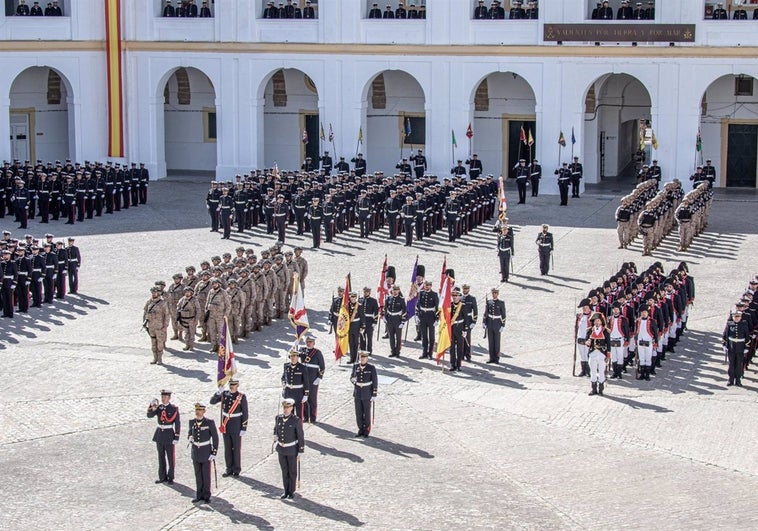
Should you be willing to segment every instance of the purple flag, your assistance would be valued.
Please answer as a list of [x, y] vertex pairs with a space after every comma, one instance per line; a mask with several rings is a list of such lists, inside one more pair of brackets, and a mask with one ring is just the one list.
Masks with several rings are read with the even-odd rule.
[[418, 259], [418, 254], [413, 267], [410, 285], [408, 298], [406, 301], [406, 307], [407, 319], [410, 319], [416, 315], [416, 307], [418, 299], [418, 289], [416, 283]]

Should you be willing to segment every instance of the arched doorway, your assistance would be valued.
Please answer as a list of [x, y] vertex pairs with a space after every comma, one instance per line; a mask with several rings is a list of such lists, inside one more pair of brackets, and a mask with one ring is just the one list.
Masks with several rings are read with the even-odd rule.
[[420, 149], [425, 151], [426, 131], [425, 94], [419, 82], [411, 75], [403, 71], [395, 70], [387, 70], [375, 75], [367, 85], [364, 95], [366, 114], [364, 148], [368, 171], [382, 171], [386, 174], [397, 173], [396, 166], [403, 157], [409, 158]]
[[[607, 74], [597, 79], [588, 89], [585, 95], [584, 143], [583, 150], [575, 146], [574, 155], [582, 158], [585, 182], [596, 183], [604, 179], [633, 181], [643, 164], [649, 164], [655, 157], [656, 144], [652, 140], [654, 124], [651, 124], [651, 99], [647, 89], [637, 78], [627, 74]], [[566, 132], [567, 149], [563, 152], [570, 152], [571, 144], [570, 132]], [[564, 153], [563, 162], [570, 162], [570, 153]]]
[[272, 167], [275, 161], [280, 169], [299, 169], [306, 157], [310, 157], [314, 169], [318, 167], [318, 159], [324, 150], [333, 151], [328, 140], [328, 123], [324, 125], [325, 141], [320, 140], [320, 120], [318, 102], [318, 90], [310, 77], [299, 69], [280, 69], [273, 73], [267, 81], [264, 91], [263, 131], [264, 155], [263, 159], [265, 167]]
[[[473, 124], [472, 153], [476, 153], [482, 162], [484, 173], [509, 177], [514, 167], [522, 157], [529, 163], [530, 159], [537, 158], [537, 148], [536, 99], [531, 85], [521, 76], [512, 72], [495, 72], [485, 77], [477, 86], [472, 96], [471, 103], [473, 107]], [[468, 155], [468, 145], [464, 154]]]
[[744, 187], [755, 188], [758, 184], [758, 102], [755, 97], [758, 92], [758, 84], [755, 78], [749, 75], [740, 74], [722, 76], [711, 83], [706, 90], [701, 101], [700, 118], [701, 150], [696, 151], [696, 163], [703, 164], [708, 158], [716, 168], [718, 178], [717, 185], [729, 187]]
[[162, 90], [164, 105], [164, 139], [166, 170], [167, 175], [209, 174], [215, 172], [217, 163], [217, 132], [221, 129], [218, 127], [215, 103], [216, 95], [212, 82], [203, 72], [195, 68], [186, 68], [182, 67], [175, 70], [167, 80]]
[[73, 96], [69, 81], [57, 71], [48, 67], [31, 67], [20, 73], [12, 83], [10, 91], [10, 119], [11, 155], [13, 159], [45, 162], [72, 158], [71, 153], [75, 152]]

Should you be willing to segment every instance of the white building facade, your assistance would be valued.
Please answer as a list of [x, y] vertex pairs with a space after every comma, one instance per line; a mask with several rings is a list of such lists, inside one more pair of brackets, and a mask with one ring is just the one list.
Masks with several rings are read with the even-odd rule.
[[[756, 186], [758, 159], [758, 95], [751, 84], [758, 75], [758, 24], [748, 7], [750, 20], [712, 20], [704, 18], [710, 3], [699, 0], [657, 1], [655, 20], [602, 22], [623, 28], [639, 24], [694, 24], [694, 42], [557, 42], [545, 39], [545, 24], [590, 25], [589, 15], [595, 3], [584, 0], [541, 0], [538, 20], [473, 20], [475, 2], [468, 0], [426, 0], [427, 19], [379, 20], [366, 18], [371, 3], [364, 0], [320, 0], [316, 20], [262, 20], [262, 0], [214, 0], [214, 18], [162, 18], [160, 0], [121, 1], [124, 158], [108, 157], [107, 90], [104, 0], [68, 0], [62, 17], [0, 16], [0, 105], [2, 109], [0, 159], [144, 161], [154, 177], [194, 171], [215, 172], [221, 180], [262, 167], [299, 168], [305, 157], [328, 150], [335, 157], [353, 158], [358, 150], [367, 158], [369, 169], [392, 173], [400, 158], [423, 148], [432, 174], [447, 175], [456, 160], [477, 152], [487, 173], [506, 175], [519, 158], [537, 158], [548, 175], [573, 153], [584, 163], [586, 183], [632, 174], [641, 139], [648, 159], [658, 159], [665, 179], [687, 179], [700, 159], [711, 158], [719, 173], [718, 186]], [[545, 193], [558, 193], [552, 179], [545, 179]], [[519, 141], [521, 128], [534, 142]], [[703, 151], [695, 151], [699, 132]], [[557, 144], [561, 131], [567, 147]]]

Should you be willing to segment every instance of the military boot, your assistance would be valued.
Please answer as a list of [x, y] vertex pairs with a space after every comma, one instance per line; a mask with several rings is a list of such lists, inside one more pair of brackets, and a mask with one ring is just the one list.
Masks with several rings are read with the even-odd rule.
[[598, 394], [603, 397], [604, 383], [600, 382], [598, 388]]
[[596, 382], [592, 382], [591, 385], [591, 391], [589, 394], [589, 396], [597, 395], [598, 393], [597, 388], [597, 384]]
[[581, 363], [580, 361], [581, 368], [581, 372], [577, 375], [580, 377], [584, 376], [588, 376], [588, 374], [587, 367], [588, 363], [583, 361]]
[[[647, 366], [643, 368], [644, 376], [644, 380], [648, 381], [650, 380], [651, 368], [650, 366]], [[655, 374], [654, 371], [653, 374]]]

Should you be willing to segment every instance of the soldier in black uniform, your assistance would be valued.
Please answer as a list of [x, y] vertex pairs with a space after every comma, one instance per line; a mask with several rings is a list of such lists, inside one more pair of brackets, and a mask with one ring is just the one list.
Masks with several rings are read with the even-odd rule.
[[478, 179], [481, 175], [483, 170], [482, 162], [478, 158], [478, 154], [473, 154], [471, 158], [466, 160], [466, 163], [469, 167], [469, 175], [472, 180]]
[[569, 165], [569, 169], [571, 173], [571, 186], [572, 198], [579, 198], [580, 186], [580, 182], [583, 176], [583, 166], [579, 161], [579, 157], [574, 157], [573, 162]]
[[307, 210], [307, 216], [310, 223], [310, 228], [313, 242], [312, 247], [315, 248], [319, 248], [321, 241], [321, 229], [322, 219], [324, 215], [324, 210], [319, 204], [319, 197], [315, 195], [312, 199], [312, 203]]
[[621, 5], [618, 9], [616, 19], [621, 20], [631, 20], [633, 17], [633, 11], [629, 4], [629, 0], [622, 0]]
[[53, 303], [53, 301], [55, 290], [55, 282], [57, 278], [58, 270], [58, 257], [54, 251], [52, 242], [46, 242], [43, 244], [45, 256], [45, 269], [43, 285], [44, 287], [44, 302], [49, 304]]
[[397, 165], [396, 163], [396, 169], [398, 169], [400, 174], [405, 174], [410, 175], [412, 167], [411, 166], [408, 162], [408, 158], [403, 157], [401, 160]]
[[492, 298], [487, 300], [485, 304], [483, 321], [482, 325], [488, 339], [488, 345], [489, 359], [486, 363], [499, 363], [501, 348], [501, 334], [506, 322], [506, 310], [504, 301], [498, 299], [499, 291], [496, 287], [491, 289]]
[[359, 304], [361, 305], [364, 317], [364, 326], [365, 330], [360, 339], [360, 349], [372, 353], [373, 349], [373, 331], [379, 317], [379, 307], [377, 299], [371, 296], [371, 288], [367, 286], [363, 288], [363, 297], [359, 299]]
[[25, 184], [22, 179], [18, 178], [16, 180], [16, 187], [13, 192], [11, 198], [16, 219], [20, 224], [18, 228], [23, 229], [27, 229], [29, 210], [30, 192], [25, 188]]
[[435, 334], [435, 324], [438, 318], [439, 306], [439, 297], [437, 293], [432, 290], [432, 282], [429, 280], [425, 280], [422, 288], [419, 292], [416, 308], [416, 312], [419, 324], [419, 333], [422, 343], [422, 353], [419, 359], [432, 359], [434, 354]]
[[724, 347], [724, 351], [728, 358], [728, 381], [727, 386], [737, 385], [742, 388], [741, 378], [743, 374], [745, 350], [750, 340], [750, 333], [751, 331], [747, 322], [743, 320], [742, 311], [738, 310], [733, 313], [731, 318], [727, 323], [722, 336], [722, 340]]
[[295, 400], [287, 398], [282, 401], [283, 413], [278, 415], [275, 419], [274, 434], [277, 443], [276, 447], [283, 480], [284, 492], [280, 499], [292, 499], [297, 487], [298, 471], [298, 455], [303, 453], [305, 445], [302, 423], [294, 412]]
[[273, 219], [278, 235], [278, 241], [284, 243], [286, 235], [286, 226], [288, 218], [289, 207], [285, 200], [285, 196], [282, 194], [278, 194], [277, 201], [274, 205], [273, 212]]
[[172, 0], [166, 0], [164, 8], [162, 14], [163, 17], [175, 17], [175, 9], [172, 4]]
[[306, 0], [305, 5], [302, 12], [302, 18], [305, 19], [317, 19], [315, 9], [311, 6], [311, 2], [310, 0]]
[[555, 174], [558, 175], [558, 184], [560, 195], [560, 206], [566, 206], [568, 201], [568, 192], [569, 186], [571, 179], [571, 172], [568, 167], [568, 164], [564, 162], [561, 168], [555, 170]]
[[81, 266], [81, 254], [79, 248], [74, 245], [75, 240], [73, 237], [69, 237], [67, 250], [68, 270], [69, 292], [73, 294], [76, 294], [78, 290], [78, 271]]
[[229, 193], [229, 189], [226, 187], [222, 187], [222, 194], [219, 199], [218, 204], [218, 213], [220, 217], [221, 225], [223, 230], [222, 239], [230, 239], [232, 220], [234, 206], [234, 198]]
[[226, 469], [222, 476], [227, 477], [231, 476], [238, 477], [241, 471], [241, 438], [246, 434], [248, 419], [248, 402], [244, 393], [239, 392], [239, 381], [235, 379], [229, 379], [229, 390], [218, 389], [210, 399], [210, 404], [221, 403], [221, 418], [218, 430], [222, 433], [225, 449], [225, 461]]
[[452, 335], [450, 349], [450, 372], [461, 371], [461, 365], [464, 355], [464, 346], [466, 338], [466, 333], [470, 324], [470, 318], [467, 311], [465, 305], [461, 299], [461, 293], [458, 288], [454, 288], [452, 294], [452, 298], [450, 310], [451, 318], [451, 329]]
[[68, 253], [65, 247], [65, 244], [62, 240], [56, 243], [56, 253], [58, 261], [57, 276], [55, 283], [55, 294], [56, 298], [61, 299], [65, 298], [66, 290], [66, 279], [68, 268]]
[[473, 18], [477, 20], [488, 19], [488, 10], [485, 4], [484, 0], [478, 0], [478, 6], [475, 8]]
[[466, 361], [471, 361], [471, 331], [475, 326], [478, 319], [478, 304], [476, 299], [470, 292], [470, 285], [465, 282], [462, 286], [462, 290], [461, 301], [466, 305], [465, 310], [467, 313], [470, 322], [465, 334], [465, 341], [463, 350], [463, 354]]
[[367, 195], [367, 190], [365, 189], [361, 191], [356, 207], [360, 229], [360, 238], [369, 238], [371, 230], [370, 223], [371, 209], [372, 205], [370, 200]]
[[501, 230], [498, 236], [497, 249], [500, 265], [501, 282], [508, 282], [510, 271], [510, 263], [511, 259], [514, 255], [514, 235], [512, 227], [508, 226], [508, 218], [503, 216]]
[[390, 348], [391, 353], [389, 357], [395, 357], [399, 358], [402, 345], [402, 331], [407, 318], [407, 309], [406, 302], [397, 285], [393, 285], [391, 289], [390, 294], [386, 297], [384, 307], [384, 318], [386, 326], [386, 332], [389, 338]]
[[727, 11], [723, 7], [723, 2], [718, 2], [716, 7], [713, 11], [712, 20], [728, 20], [728, 15]]
[[706, 163], [703, 167], [703, 174], [705, 178], [709, 183], [709, 187], [712, 188], [716, 180], [717, 176], [716, 168], [711, 164], [711, 159], [707, 159]]
[[405, 246], [412, 246], [413, 236], [413, 228], [417, 211], [417, 206], [413, 203], [413, 199], [410, 195], [406, 197], [406, 204], [402, 206], [401, 215], [404, 227], [406, 241]]
[[356, 363], [360, 342], [360, 337], [364, 332], [364, 324], [365, 320], [362, 307], [358, 302], [357, 292], [350, 292], [347, 307], [347, 312], [350, 319], [349, 336], [349, 345], [350, 363]]
[[350, 171], [349, 164], [345, 161], [345, 157], [340, 157], [338, 162], [334, 167], [337, 173], [349, 173]]
[[373, 365], [368, 363], [369, 353], [365, 351], [360, 351], [360, 362], [354, 365], [351, 376], [351, 382], [354, 386], [353, 396], [355, 404], [356, 418], [358, 430], [356, 437], [364, 437], [368, 439], [370, 432], [373, 419], [372, 410], [372, 403], [376, 398], [378, 390], [378, 377], [376, 369]]
[[29, 6], [26, 5], [26, 0], [20, 0], [20, 2], [16, 9], [16, 16], [29, 16], [30, 12]]
[[237, 182], [237, 188], [234, 193], [234, 204], [235, 220], [237, 223], [237, 233], [244, 233], [244, 229], [247, 221], [247, 213], [250, 206], [250, 200], [249, 191], [243, 188], [242, 182]]
[[533, 159], [532, 163], [529, 166], [529, 180], [532, 188], [531, 193], [531, 197], [537, 197], [539, 190], [539, 185], [542, 174], [542, 169], [537, 159]]
[[419, 149], [416, 155], [411, 158], [416, 179], [421, 179], [427, 170], [427, 159], [423, 154], [423, 150]]
[[400, 215], [400, 210], [403, 205], [400, 200], [395, 189], [390, 189], [389, 196], [385, 201], [385, 205], [384, 210], [385, 218], [389, 226], [389, 238], [394, 241], [397, 237], [399, 226], [398, 224]]
[[[211, 220], [211, 232], [218, 232], [219, 228], [219, 216], [218, 212], [219, 202], [221, 196], [221, 192], [217, 187], [217, 182], [212, 180], [211, 187], [207, 193], [206, 204]], [[107, 193], [107, 185], [106, 187], [106, 195]]]
[[597, 11], [597, 19], [602, 20], [613, 20], [613, 10], [609, 6], [608, 0], [604, 0], [601, 7]]
[[554, 241], [552, 233], [548, 232], [549, 225], [543, 223], [542, 230], [537, 236], [536, 243], [538, 246], [538, 251], [540, 262], [540, 267], [541, 275], [547, 275], [549, 271], [551, 254], [554, 248]]
[[175, 449], [180, 437], [181, 426], [179, 408], [170, 402], [171, 396], [171, 390], [162, 389], [160, 402], [154, 398], [147, 410], [147, 418], [157, 417], [158, 424], [152, 439], [156, 444], [158, 455], [158, 479], [154, 482], [157, 484], [165, 482], [173, 484], [175, 473]]
[[514, 20], [519, 20], [525, 18], [525, 12], [522, 6], [522, 2], [517, 0], [517, 1], [513, 2], [512, 6], [509, 12], [509, 19]]
[[331, 195], [326, 194], [323, 209], [323, 221], [325, 240], [328, 243], [332, 242], [335, 228], [335, 218], [336, 210]]
[[315, 336], [308, 334], [305, 339], [306, 345], [300, 352], [300, 363], [305, 366], [306, 373], [306, 377], [309, 383], [309, 389], [308, 398], [303, 409], [303, 421], [315, 424], [317, 420], [318, 393], [320, 384], [325, 371], [325, 363], [323, 355], [319, 349], [315, 347]]
[[[45, 256], [39, 252], [40, 248], [35, 244], [31, 248], [32, 255], [28, 257], [30, 264], [31, 272], [29, 277], [31, 294], [32, 296], [32, 307], [41, 307], [45, 280], [46, 262]], [[19, 263], [19, 271], [24, 271], [24, 266]], [[22, 311], [22, 307], [21, 300], [19, 300], [19, 311]]]
[[382, 17], [382, 13], [380, 9], [378, 7], [378, 3], [373, 3], [371, 9], [369, 10], [368, 17], [370, 19], [381, 19]]
[[[31, 283], [33, 266], [32, 263], [32, 256], [27, 254], [25, 248], [19, 245], [16, 251], [16, 257], [11, 257], [15, 263], [16, 281], [14, 281], [15, 289], [15, 298], [19, 313], [27, 313], [29, 306], [29, 292]], [[41, 283], [36, 282], [32, 288], [41, 290]], [[44, 265], [44, 259], [40, 257], [38, 258]]]
[[331, 173], [333, 166], [333, 162], [332, 158], [329, 154], [329, 151], [324, 151], [324, 155], [319, 159], [321, 163], [321, 168], [328, 177]]
[[[13, 293], [16, 286], [18, 269], [16, 261], [12, 259], [11, 252], [9, 249], [2, 249], [2, 259], [0, 262], [0, 301], [3, 311], [3, 317], [12, 318], [14, 306], [13, 301]], [[27, 280], [23, 279], [24, 285]]]
[[455, 176], [461, 178], [465, 179], [466, 173], [466, 169], [463, 165], [463, 160], [457, 160], [457, 165], [450, 170], [450, 174]]
[[191, 456], [195, 473], [196, 487], [196, 497], [191, 501], [194, 503], [202, 501], [209, 503], [211, 494], [211, 462], [215, 460], [219, 444], [219, 440], [215, 422], [211, 419], [204, 416], [206, 407], [203, 403], [196, 403], [194, 407], [195, 411], [195, 418], [189, 422], [188, 438], [192, 446]]
[[357, 177], [362, 177], [366, 174], [367, 162], [364, 158], [362, 153], [358, 153], [356, 157], [351, 159], [354, 164], [354, 172]]
[[283, 397], [294, 399], [301, 413], [300, 418], [303, 418], [303, 413], [310, 391], [310, 382], [308, 377], [306, 367], [300, 361], [298, 350], [291, 350], [289, 353], [290, 363], [285, 363], [281, 380], [283, 389]]
[[526, 165], [526, 159], [520, 159], [518, 163], [514, 168], [514, 177], [515, 177], [518, 190], [519, 199], [518, 204], [525, 204], [526, 192], [526, 188], [530, 173], [529, 169]]

